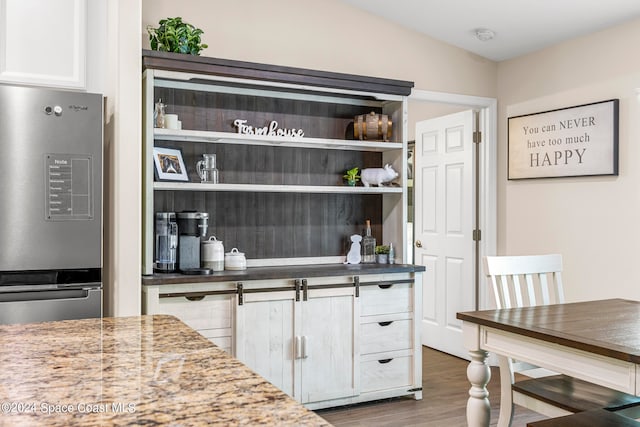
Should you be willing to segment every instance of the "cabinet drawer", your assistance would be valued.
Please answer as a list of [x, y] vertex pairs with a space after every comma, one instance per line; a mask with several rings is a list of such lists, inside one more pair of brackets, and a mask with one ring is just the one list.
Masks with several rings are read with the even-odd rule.
[[223, 328], [221, 329], [213, 329], [199, 330], [198, 332], [206, 338], [215, 344], [223, 350], [231, 354], [232, 340], [232, 330], [229, 328]]
[[361, 392], [369, 392], [408, 386], [412, 385], [412, 356], [402, 356], [398, 357], [366, 361], [361, 362]]
[[231, 297], [224, 295], [207, 295], [203, 299], [195, 301], [188, 300], [186, 297], [179, 297], [161, 298], [159, 301], [159, 313], [152, 314], [169, 314], [175, 316], [194, 329], [199, 330], [210, 329], [231, 328], [232, 322], [232, 315], [233, 305]]
[[361, 324], [360, 350], [362, 354], [385, 352], [412, 348], [412, 328], [413, 320], [406, 319], [402, 320], [369, 323]]
[[408, 282], [388, 285], [383, 284], [379, 285], [370, 285], [362, 286], [360, 290], [361, 314], [363, 316], [396, 313], [403, 313], [413, 311], [413, 284]]

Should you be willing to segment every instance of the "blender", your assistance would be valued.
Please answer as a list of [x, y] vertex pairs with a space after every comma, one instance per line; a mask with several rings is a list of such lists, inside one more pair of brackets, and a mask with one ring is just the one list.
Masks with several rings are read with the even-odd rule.
[[155, 262], [154, 271], [161, 273], [167, 273], [174, 272], [176, 268], [178, 237], [178, 229], [176, 221], [176, 214], [173, 212], [157, 212], [155, 220]]
[[178, 268], [181, 273], [186, 274], [212, 274], [211, 268], [200, 268], [201, 261], [200, 257], [201, 245], [201, 237], [206, 236], [208, 225], [208, 213], [192, 211], [185, 211], [177, 213], [178, 229]]

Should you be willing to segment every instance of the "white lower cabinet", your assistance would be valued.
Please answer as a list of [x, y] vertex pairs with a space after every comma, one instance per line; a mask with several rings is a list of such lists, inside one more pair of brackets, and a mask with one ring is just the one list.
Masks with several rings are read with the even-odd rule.
[[235, 303], [235, 283], [222, 283], [215, 286], [198, 284], [143, 286], [143, 314], [165, 314], [175, 316], [228, 353], [233, 354], [233, 327]]
[[[356, 330], [358, 315], [358, 307], [353, 286], [316, 289], [318, 279], [300, 282], [299, 290], [259, 292], [253, 293], [251, 288], [245, 288], [241, 303], [236, 307], [236, 357], [276, 386], [303, 403], [318, 407], [332, 406], [337, 399], [351, 398], [357, 394], [356, 379], [356, 359], [353, 354], [357, 352]], [[295, 289], [295, 280], [287, 287]], [[258, 284], [258, 289], [266, 287], [265, 284]]]
[[422, 397], [422, 365], [420, 337], [417, 320], [421, 318], [421, 289], [415, 287], [414, 282], [421, 283], [419, 273], [326, 277], [301, 279], [248, 280], [241, 283], [229, 282], [193, 284], [143, 285], [143, 314], [173, 314], [279, 388], [311, 409], [316, 409], [413, 394], [415, 400]]

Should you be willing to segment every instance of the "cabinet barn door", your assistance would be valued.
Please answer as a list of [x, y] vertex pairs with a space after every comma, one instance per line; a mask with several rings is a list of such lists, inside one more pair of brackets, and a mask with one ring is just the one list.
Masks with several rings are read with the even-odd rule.
[[299, 375], [295, 373], [296, 363], [294, 352], [295, 294], [289, 290], [282, 292], [270, 292], [250, 294], [245, 294], [243, 304], [237, 306], [236, 315], [237, 340], [236, 347], [236, 357], [250, 368], [290, 396], [298, 399], [299, 387], [294, 383], [299, 381]]
[[358, 387], [354, 364], [359, 360], [357, 340], [355, 328], [355, 319], [359, 316], [353, 288], [339, 288], [336, 289], [309, 290], [309, 298], [298, 306], [302, 309], [302, 329], [301, 333], [302, 345], [302, 403], [314, 402], [356, 396]]

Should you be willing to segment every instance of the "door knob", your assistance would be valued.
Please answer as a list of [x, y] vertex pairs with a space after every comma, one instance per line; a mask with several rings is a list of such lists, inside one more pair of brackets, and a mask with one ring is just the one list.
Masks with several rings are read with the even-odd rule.
[[418, 248], [422, 248], [422, 244], [420, 240], [416, 240], [415, 245]]

